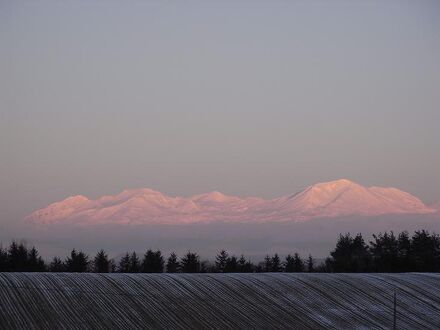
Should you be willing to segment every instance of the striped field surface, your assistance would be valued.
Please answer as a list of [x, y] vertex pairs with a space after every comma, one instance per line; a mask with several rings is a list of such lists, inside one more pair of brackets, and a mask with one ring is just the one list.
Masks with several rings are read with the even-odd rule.
[[133, 329], [137, 328], [196, 329], [264, 328], [271, 329], [393, 329], [393, 294], [397, 295], [397, 329], [440, 329], [440, 274], [289, 274], [285, 273], [257, 274], [91, 274], [55, 273], [0, 273], [0, 329]]

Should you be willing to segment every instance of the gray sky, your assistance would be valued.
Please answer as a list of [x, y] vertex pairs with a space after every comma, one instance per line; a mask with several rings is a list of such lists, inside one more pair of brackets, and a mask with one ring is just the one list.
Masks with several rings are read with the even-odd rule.
[[83, 194], [89, 197], [116, 193], [126, 188], [149, 187], [171, 195], [188, 195], [215, 190], [242, 196], [273, 197], [295, 192], [309, 184], [346, 177], [365, 185], [395, 186], [431, 202], [440, 199], [440, 1], [353, 1], [158, 1], [154, 2], [92, 1], [0, 1], [0, 206], [2, 222], [17, 220], [35, 209], [74, 194]]

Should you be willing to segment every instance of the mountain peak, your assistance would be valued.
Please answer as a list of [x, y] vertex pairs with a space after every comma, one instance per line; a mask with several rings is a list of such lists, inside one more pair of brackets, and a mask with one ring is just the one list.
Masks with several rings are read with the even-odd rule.
[[137, 196], [144, 195], [161, 194], [160, 192], [149, 188], [138, 188], [136, 189], [127, 189], [121, 192], [119, 195], [131, 196], [135, 195]]
[[213, 191], [211, 192], [194, 196], [191, 199], [195, 201], [202, 202], [210, 202], [219, 203], [224, 202], [234, 197], [228, 196], [218, 191]]
[[430, 213], [432, 210], [428, 208], [417, 198], [407, 193], [395, 188], [366, 187], [346, 179], [339, 180], [316, 184], [311, 186], [287, 201], [284, 207], [294, 211], [304, 217], [320, 217], [324, 216], [329, 217], [355, 215], [371, 216], [385, 214], [420, 213]]
[[222, 193], [218, 191], [213, 191], [209, 193], [205, 196], [215, 201], [221, 201], [228, 197]]
[[89, 201], [90, 200], [86, 197], [82, 195], [74, 195], [69, 197], [62, 201], [65, 203], [74, 204], [78, 204]]
[[319, 183], [312, 185], [311, 187], [321, 188], [332, 189], [339, 189], [355, 185], [357, 186], [361, 186], [360, 185], [354, 182], [347, 179], [339, 179], [337, 180]]

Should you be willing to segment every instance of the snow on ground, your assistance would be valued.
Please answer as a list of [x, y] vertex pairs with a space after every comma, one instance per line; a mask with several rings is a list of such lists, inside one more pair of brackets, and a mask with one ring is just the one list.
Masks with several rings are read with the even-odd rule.
[[0, 329], [107, 328], [185, 328], [189, 329], [200, 328], [242, 328], [349, 329], [391, 329], [393, 324], [393, 293], [397, 293], [397, 329], [438, 329], [440, 325], [440, 274], [285, 274], [104, 274], [30, 273], [0, 273]]

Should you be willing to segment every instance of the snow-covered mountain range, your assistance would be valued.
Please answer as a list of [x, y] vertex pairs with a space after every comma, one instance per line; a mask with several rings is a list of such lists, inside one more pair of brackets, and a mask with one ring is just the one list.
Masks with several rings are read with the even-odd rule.
[[440, 212], [440, 201], [439, 201], [435, 203], [429, 206], [431, 207], [431, 208], [436, 210]]
[[428, 207], [419, 199], [406, 192], [394, 188], [366, 187], [345, 179], [335, 181], [315, 184], [295, 194], [268, 200], [254, 197], [244, 198], [233, 196], [228, 196], [216, 191], [186, 198], [182, 197], [171, 197], [150, 189], [140, 189], [126, 190], [116, 196], [105, 196], [92, 200], [80, 195], [70, 197], [62, 201], [54, 203], [29, 215], [27, 219], [32, 222], [45, 224], [58, 223], [102, 224], [179, 224], [207, 222], [270, 222], [303, 221], [313, 218], [338, 217], [358, 215], [363, 216], [373, 216], [389, 214], [424, 214], [437, 212], [434, 208]]

